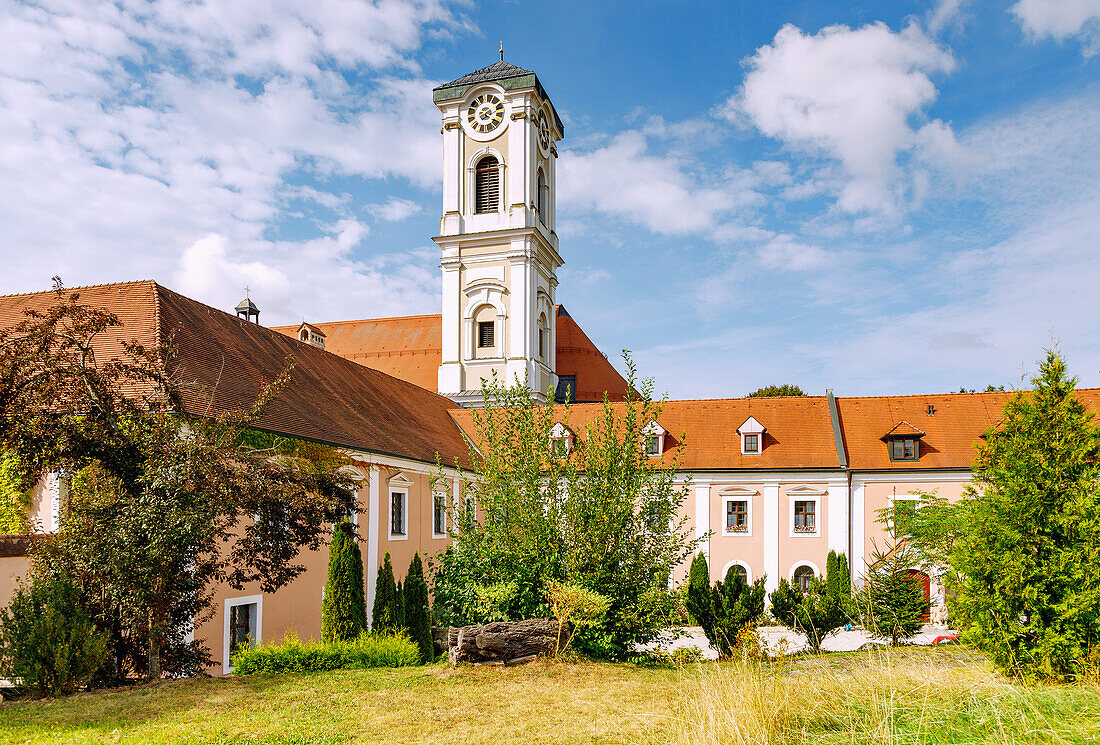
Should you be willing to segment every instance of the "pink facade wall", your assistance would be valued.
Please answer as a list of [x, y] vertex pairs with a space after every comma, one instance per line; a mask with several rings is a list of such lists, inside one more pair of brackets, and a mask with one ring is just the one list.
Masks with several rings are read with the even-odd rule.
[[[748, 565], [750, 581], [754, 581], [766, 573], [764, 544], [764, 499], [760, 484], [712, 484], [709, 493], [710, 524], [713, 534], [710, 539], [710, 550], [708, 564], [712, 580], [724, 579], [725, 569], [734, 560]], [[751, 535], [726, 533], [726, 499], [744, 500], [749, 502], [749, 522]], [[743, 495], [735, 493], [737, 489], [755, 491], [753, 495]]]

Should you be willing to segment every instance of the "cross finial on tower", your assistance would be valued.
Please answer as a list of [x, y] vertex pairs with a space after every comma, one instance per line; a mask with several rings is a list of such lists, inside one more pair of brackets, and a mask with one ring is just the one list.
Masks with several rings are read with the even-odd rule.
[[246, 298], [250, 298], [250, 287], [247, 285], [245, 285], [244, 288], [246, 294]]
[[504, 59], [503, 41], [501, 39], [499, 52], [500, 54], [500, 61], [503, 61]]

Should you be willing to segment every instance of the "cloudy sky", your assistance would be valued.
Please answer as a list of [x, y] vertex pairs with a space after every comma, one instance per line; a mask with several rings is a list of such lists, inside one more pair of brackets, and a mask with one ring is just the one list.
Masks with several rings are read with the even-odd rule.
[[674, 397], [734, 396], [777, 381], [844, 395], [931, 392], [1017, 383], [1055, 338], [1084, 386], [1100, 384], [1100, 0], [833, 2], [667, 1], [231, 0], [0, 0], [0, 293], [45, 289], [56, 273], [70, 286], [148, 278], [227, 310], [250, 288], [267, 324], [438, 312], [439, 284], [434, 236], [440, 212], [440, 134], [431, 87], [493, 62], [501, 39], [509, 61], [537, 72], [567, 125], [559, 163], [558, 231], [565, 260], [558, 297], [610, 357], [631, 348], [643, 371]]

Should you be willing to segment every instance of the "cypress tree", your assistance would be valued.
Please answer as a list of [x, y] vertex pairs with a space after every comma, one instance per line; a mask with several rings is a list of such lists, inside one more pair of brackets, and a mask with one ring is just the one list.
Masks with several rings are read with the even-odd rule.
[[390, 555], [387, 551], [382, 566], [378, 569], [374, 603], [372, 611], [372, 630], [376, 632], [398, 632], [402, 630], [403, 626], [397, 586], [395, 582]]
[[697, 554], [690, 565], [686, 604], [687, 610], [701, 627], [708, 639], [712, 636], [714, 623], [708, 565], [704, 554]]
[[403, 596], [405, 616], [405, 625], [412, 639], [419, 646], [422, 662], [430, 662], [434, 657], [434, 645], [431, 632], [431, 624], [427, 585], [424, 576], [422, 562], [417, 552], [411, 561], [404, 585]]
[[350, 523], [345, 521], [336, 525], [331, 545], [327, 580], [322, 605], [321, 634], [322, 641], [329, 642], [354, 639], [366, 629], [366, 615], [362, 561], [361, 552]]

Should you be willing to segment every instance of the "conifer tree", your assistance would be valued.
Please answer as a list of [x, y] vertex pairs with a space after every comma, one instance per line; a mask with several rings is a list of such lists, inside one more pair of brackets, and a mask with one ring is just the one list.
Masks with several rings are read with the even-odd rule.
[[890, 639], [892, 646], [915, 636], [923, 628], [923, 619], [930, 608], [924, 592], [909, 569], [920, 561], [912, 546], [891, 536], [891, 542], [885, 549], [873, 548], [871, 560], [866, 570], [859, 600], [863, 625], [876, 636]]
[[384, 559], [383, 565], [379, 568], [376, 581], [374, 605], [372, 611], [372, 630], [376, 632], [400, 632], [403, 628], [403, 614], [390, 556], [388, 551]]
[[431, 632], [431, 621], [427, 586], [424, 576], [422, 562], [417, 552], [411, 561], [404, 585], [403, 597], [405, 624], [413, 641], [419, 646], [422, 662], [430, 662], [434, 657], [434, 645]]
[[350, 522], [344, 521], [335, 526], [331, 546], [327, 580], [322, 605], [321, 637], [323, 642], [330, 642], [355, 639], [366, 629], [366, 615], [362, 558], [360, 549]]
[[709, 640], [713, 632], [713, 614], [710, 587], [709, 571], [705, 555], [700, 553], [695, 556], [690, 567], [686, 605], [688, 611], [702, 628]]

